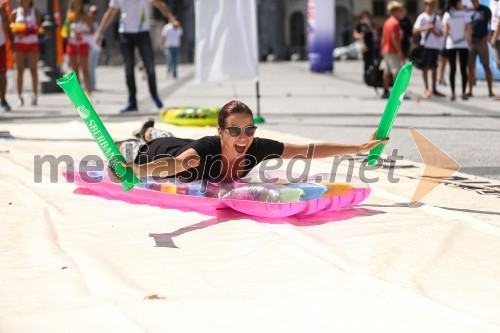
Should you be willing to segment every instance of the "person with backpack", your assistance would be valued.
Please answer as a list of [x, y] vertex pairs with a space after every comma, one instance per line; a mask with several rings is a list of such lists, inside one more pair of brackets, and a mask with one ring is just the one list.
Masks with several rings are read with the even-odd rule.
[[363, 40], [363, 55], [364, 69], [364, 73], [367, 73], [368, 67], [374, 63], [374, 36], [377, 32], [375, 27], [372, 23], [370, 18], [370, 14], [367, 10], [360, 13], [360, 22], [355, 28], [353, 32], [353, 37], [357, 40]]
[[409, 17], [408, 17], [406, 9], [403, 4], [402, 10], [403, 10], [402, 18], [399, 21], [401, 27], [402, 35], [402, 50], [406, 60], [407, 59], [408, 59], [410, 54], [410, 50], [414, 48], [412, 35], [413, 25], [414, 25]]
[[[421, 44], [424, 48], [424, 63], [422, 69], [423, 78], [425, 89], [425, 97], [430, 98], [431, 96], [444, 97], [445, 95], [439, 92], [436, 87], [437, 77], [437, 72], [438, 56], [443, 44], [443, 26], [435, 14], [436, 0], [425, 0], [425, 11], [418, 16], [413, 28], [413, 34], [421, 34]], [[432, 73], [432, 91], [429, 89], [428, 76], [429, 69]]]

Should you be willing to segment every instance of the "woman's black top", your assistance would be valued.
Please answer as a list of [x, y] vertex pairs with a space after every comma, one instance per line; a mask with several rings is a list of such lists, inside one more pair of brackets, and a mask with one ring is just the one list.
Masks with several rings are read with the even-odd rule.
[[[139, 154], [134, 162], [137, 164], [142, 164], [150, 162], [160, 158], [169, 156], [176, 157], [191, 148], [195, 150], [200, 157], [200, 162], [199, 166], [195, 168], [191, 168], [180, 173], [175, 176], [181, 180], [190, 181], [205, 179], [211, 179], [215, 180], [221, 177], [221, 142], [219, 136], [207, 136], [197, 140], [168, 137], [156, 139], [140, 147]], [[246, 154], [245, 159], [242, 163], [244, 171], [242, 175], [243, 177], [258, 164], [264, 160], [275, 158], [279, 158], [283, 152], [284, 144], [278, 141], [255, 137]]]

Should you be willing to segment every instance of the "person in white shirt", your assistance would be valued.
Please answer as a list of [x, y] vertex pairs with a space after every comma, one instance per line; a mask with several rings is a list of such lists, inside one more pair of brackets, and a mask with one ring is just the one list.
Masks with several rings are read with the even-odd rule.
[[[443, 26], [435, 13], [436, 0], [425, 0], [425, 11], [418, 16], [413, 28], [413, 34], [421, 34], [421, 45], [423, 45], [425, 50], [425, 64], [422, 70], [426, 97], [431, 97], [432, 95], [440, 97], [444, 97], [444, 95], [438, 91], [436, 86], [437, 78], [437, 66], [439, 53], [443, 46]], [[428, 79], [428, 71], [432, 70], [432, 92], [429, 88]]]
[[461, 0], [450, 0], [448, 3], [447, 9], [443, 17], [444, 32], [446, 36], [446, 46], [450, 67], [450, 86], [452, 94], [451, 99], [453, 102], [456, 98], [455, 91], [455, 84], [456, 66], [457, 54], [459, 57], [462, 82], [462, 99], [467, 101], [468, 97], [466, 91], [468, 76], [467, 72], [469, 48], [471, 40], [471, 29], [470, 25], [471, 19], [470, 15], [465, 10]]
[[151, 96], [157, 107], [162, 108], [163, 104], [158, 95], [157, 91], [153, 49], [149, 32], [150, 26], [149, 14], [150, 10], [149, 5], [151, 4], [160, 11], [163, 15], [169, 19], [173, 19], [173, 16], [168, 6], [161, 0], [110, 0], [108, 8], [96, 32], [96, 42], [100, 44], [102, 32], [111, 24], [116, 14], [121, 11], [119, 30], [119, 40], [120, 48], [125, 64], [126, 79], [129, 95], [128, 101], [121, 110], [121, 112], [137, 111], [136, 88], [134, 72], [135, 59], [134, 54], [135, 48], [137, 47], [148, 74], [148, 83]]
[[179, 22], [175, 19], [168, 23], [165, 24], [161, 32], [161, 44], [162, 48], [165, 52], [166, 56], [167, 68], [167, 76], [172, 73], [173, 78], [177, 78], [177, 71], [178, 55], [181, 43], [181, 38], [183, 34], [183, 30]]
[[491, 22], [492, 37], [490, 42], [494, 49], [495, 55], [495, 60], [497, 68], [498, 69], [500, 70], [500, 1], [498, 2], [497, 2], [495, 11], [493, 14]]
[[69, 33], [67, 40], [65, 51], [69, 58], [70, 65], [79, 80], [81, 78], [80, 73], [82, 74], [88, 98], [91, 96], [91, 84], [89, 72], [89, 46], [88, 37], [93, 36], [93, 27], [91, 22], [84, 11], [84, 4], [83, 0], [71, 0], [68, 7], [67, 18]]

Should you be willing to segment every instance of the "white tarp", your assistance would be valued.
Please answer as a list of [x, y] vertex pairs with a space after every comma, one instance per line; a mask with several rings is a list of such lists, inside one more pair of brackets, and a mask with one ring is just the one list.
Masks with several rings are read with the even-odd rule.
[[196, 71], [196, 79], [200, 81], [247, 80], [254, 80], [258, 78], [258, 52], [256, 6], [254, 0], [195, 0], [196, 29], [195, 61]]
[[[409, 209], [407, 205], [423, 169], [402, 169], [397, 171], [398, 183], [388, 183], [385, 170], [370, 171], [368, 177], [380, 176], [380, 182], [372, 185], [372, 194], [362, 205], [335, 213], [279, 219], [255, 218], [226, 210], [210, 213], [162, 208], [87, 195], [74, 184], [50, 182], [48, 166], [43, 167], [41, 183], [34, 183], [34, 155], [71, 155], [76, 161], [98, 149], [80, 120], [67, 123], [43, 124], [9, 124], [7, 128], [17, 138], [29, 132], [31, 139], [0, 140], [0, 332], [221, 332], [362, 332], [491, 333], [500, 331], [500, 228], [498, 198], [448, 186], [441, 186], [425, 198], [425, 204]], [[158, 124], [182, 137], [196, 138], [214, 133], [215, 128], [182, 128]], [[108, 123], [108, 130], [118, 137], [125, 137], [138, 125], [137, 121]], [[305, 144], [310, 140], [259, 128], [262, 137]], [[331, 160], [315, 160], [310, 172], [329, 172]]]

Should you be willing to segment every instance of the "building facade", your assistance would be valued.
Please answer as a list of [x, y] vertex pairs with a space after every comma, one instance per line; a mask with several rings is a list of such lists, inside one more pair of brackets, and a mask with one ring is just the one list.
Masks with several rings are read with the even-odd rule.
[[[283, 60], [307, 58], [307, 0], [257, 0], [257, 5], [259, 45], [259, 56], [262, 61], [269, 59]], [[359, 19], [359, 14], [366, 9], [371, 13], [376, 24], [381, 26], [387, 17], [387, 5], [390, 0], [335, 0], [335, 47], [346, 45], [353, 41], [352, 32]], [[192, 62], [194, 58], [195, 32], [195, 23], [194, 0], [163, 0], [168, 4], [183, 26], [184, 34], [180, 57], [182, 62]], [[152, 8], [151, 36], [156, 53], [156, 61], [160, 63], [165, 61], [160, 49], [160, 33], [165, 21], [159, 12]], [[117, 58], [118, 52], [116, 24], [113, 24], [106, 32], [107, 52], [111, 54], [111, 58]], [[424, 0], [400, 0], [406, 7], [409, 18], [413, 21], [424, 9]], [[95, 4], [99, 7], [101, 17], [107, 7], [110, 0], [94, 0], [88, 2]], [[43, 12], [46, 8], [46, 0], [35, 0], [35, 4]], [[69, 0], [61, 0], [61, 11], [65, 14]], [[438, 7], [444, 8], [446, 0], [438, 0]]]

